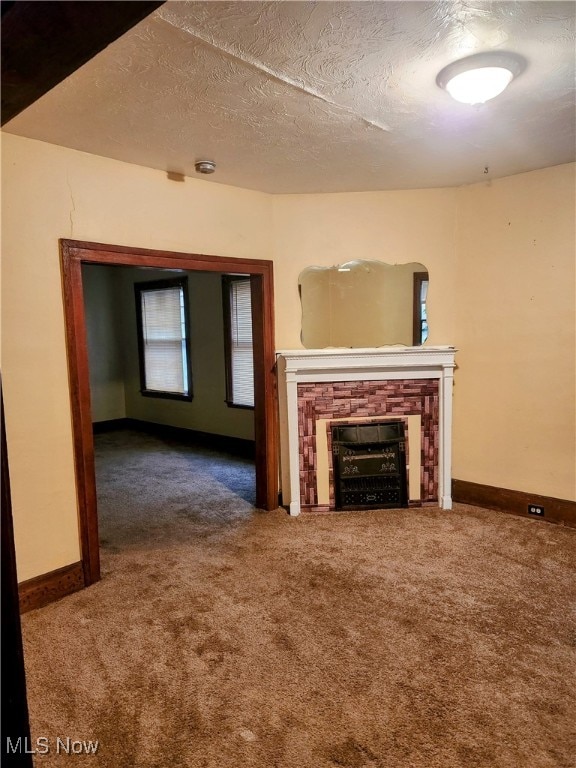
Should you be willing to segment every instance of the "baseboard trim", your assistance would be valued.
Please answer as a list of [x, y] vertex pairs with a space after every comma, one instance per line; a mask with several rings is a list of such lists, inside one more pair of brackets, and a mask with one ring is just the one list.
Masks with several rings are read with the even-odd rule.
[[18, 588], [20, 611], [22, 613], [45, 606], [65, 596], [84, 588], [85, 584], [82, 564], [78, 562], [30, 579], [20, 583]]
[[[176, 439], [181, 441], [231, 453], [240, 456], [253, 459], [255, 455], [255, 441], [241, 438], [209, 433], [182, 427], [163, 424], [130, 418], [114, 421], [122, 422], [121, 426], [112, 429], [125, 428], [144, 432], [168, 439]], [[104, 422], [97, 422], [94, 424], [101, 424]]]
[[119, 418], [99, 421], [93, 422], [93, 433], [96, 434], [130, 428], [130, 420], [126, 417]]
[[[541, 520], [576, 528], [576, 502], [562, 499], [485, 485], [453, 479], [452, 484], [452, 495], [455, 502], [469, 504], [505, 512], [537, 520]], [[544, 507], [545, 517], [540, 517], [529, 514], [527, 510], [529, 504], [535, 504]]]

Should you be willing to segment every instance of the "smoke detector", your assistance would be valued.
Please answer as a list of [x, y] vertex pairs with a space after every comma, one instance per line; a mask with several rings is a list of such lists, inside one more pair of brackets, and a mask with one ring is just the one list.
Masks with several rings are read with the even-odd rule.
[[197, 173], [206, 174], [210, 174], [214, 172], [216, 168], [215, 162], [210, 160], [200, 160], [195, 163], [195, 169]]

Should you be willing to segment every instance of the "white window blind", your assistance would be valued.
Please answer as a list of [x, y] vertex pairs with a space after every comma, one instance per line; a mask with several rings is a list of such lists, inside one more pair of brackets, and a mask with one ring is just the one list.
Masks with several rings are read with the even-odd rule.
[[241, 279], [230, 282], [230, 310], [231, 342], [230, 346], [232, 390], [232, 401], [233, 405], [254, 406], [254, 385], [252, 329], [251, 294], [250, 279]]
[[187, 395], [189, 391], [186, 339], [185, 304], [183, 287], [179, 286], [169, 288], [148, 290], [141, 289], [141, 305], [145, 390]]

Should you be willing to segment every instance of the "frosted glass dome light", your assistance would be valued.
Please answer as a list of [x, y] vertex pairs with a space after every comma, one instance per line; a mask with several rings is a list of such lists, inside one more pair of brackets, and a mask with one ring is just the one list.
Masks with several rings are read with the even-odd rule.
[[495, 52], [474, 55], [450, 64], [441, 71], [436, 80], [438, 85], [444, 89], [456, 100], [462, 103], [474, 105], [483, 103], [499, 95], [524, 68], [525, 62], [521, 57], [515, 54]]
[[503, 92], [513, 78], [513, 74], [508, 69], [497, 67], [484, 67], [463, 72], [453, 77], [446, 85], [446, 90], [456, 100], [463, 103], [472, 105], [486, 102]]

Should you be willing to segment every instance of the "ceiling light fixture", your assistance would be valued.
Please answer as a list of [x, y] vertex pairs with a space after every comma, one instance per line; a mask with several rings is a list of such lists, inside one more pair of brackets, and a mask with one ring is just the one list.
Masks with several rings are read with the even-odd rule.
[[197, 173], [206, 174], [210, 174], [214, 172], [216, 168], [216, 165], [214, 161], [206, 160], [200, 160], [195, 163], [195, 169]]
[[491, 51], [470, 56], [451, 63], [441, 70], [436, 79], [438, 86], [444, 89], [456, 100], [462, 103], [474, 105], [483, 103], [497, 96], [504, 91], [511, 81], [523, 71], [527, 62], [519, 55], [509, 52]]

